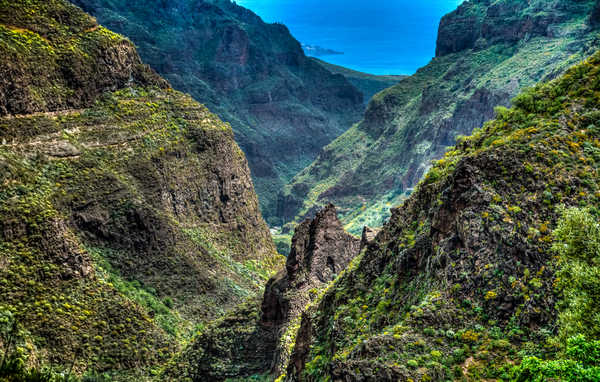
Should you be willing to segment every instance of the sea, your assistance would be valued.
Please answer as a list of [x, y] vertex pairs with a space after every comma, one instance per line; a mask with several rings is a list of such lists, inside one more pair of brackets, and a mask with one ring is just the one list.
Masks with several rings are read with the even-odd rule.
[[277, 22], [285, 24], [297, 40], [305, 45], [323, 48], [316, 51], [324, 52], [331, 51], [344, 53], [320, 56], [319, 58], [331, 63], [367, 73], [376, 74], [412, 74], [419, 68], [425, 65], [434, 57], [438, 26], [442, 16], [457, 8], [463, 0], [236, 0], [238, 4], [252, 10], [267, 22]]

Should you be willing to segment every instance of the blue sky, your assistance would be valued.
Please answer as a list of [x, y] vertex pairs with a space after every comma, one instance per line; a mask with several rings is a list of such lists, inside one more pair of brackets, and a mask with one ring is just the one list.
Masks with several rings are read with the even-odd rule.
[[412, 74], [418, 68], [427, 64], [434, 55], [438, 24], [441, 17], [456, 8], [463, 0], [237, 0], [237, 3], [252, 10], [268, 22], [281, 22], [286, 24], [296, 38], [303, 43], [344, 52], [344, 55], [322, 57], [327, 61], [362, 71], [377, 74]]

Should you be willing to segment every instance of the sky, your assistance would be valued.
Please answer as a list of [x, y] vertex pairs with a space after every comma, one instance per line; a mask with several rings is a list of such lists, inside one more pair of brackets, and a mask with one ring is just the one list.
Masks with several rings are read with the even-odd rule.
[[455, 9], [464, 0], [236, 0], [238, 4], [252, 10], [268, 22], [279, 22], [287, 25], [294, 37], [304, 44], [320, 46], [327, 49], [343, 52], [345, 54], [320, 57], [326, 61], [368, 73], [379, 74], [412, 74], [419, 68], [427, 64], [435, 54], [435, 44], [439, 22], [443, 15]]

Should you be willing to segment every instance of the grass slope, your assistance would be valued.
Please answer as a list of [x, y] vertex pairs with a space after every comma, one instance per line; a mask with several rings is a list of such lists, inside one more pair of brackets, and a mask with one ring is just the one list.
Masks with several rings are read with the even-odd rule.
[[353, 85], [363, 93], [364, 97], [364, 102], [366, 103], [377, 93], [383, 90], [391, 87], [407, 76], [403, 75], [375, 75], [361, 72], [329, 63], [314, 57], [311, 59], [318, 63], [329, 71], [334, 74], [340, 74], [347, 78]]

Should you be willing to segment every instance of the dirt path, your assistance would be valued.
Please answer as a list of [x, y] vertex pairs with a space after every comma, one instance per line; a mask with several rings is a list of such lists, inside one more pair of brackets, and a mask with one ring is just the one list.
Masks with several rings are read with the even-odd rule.
[[65, 109], [67, 110], [62, 110], [47, 112], [39, 112], [28, 114], [23, 114], [9, 115], [0, 117], [0, 120], [9, 120], [21, 118], [27, 118], [43, 116], [50, 117], [55, 117], [75, 114], [83, 112], [86, 109]]

